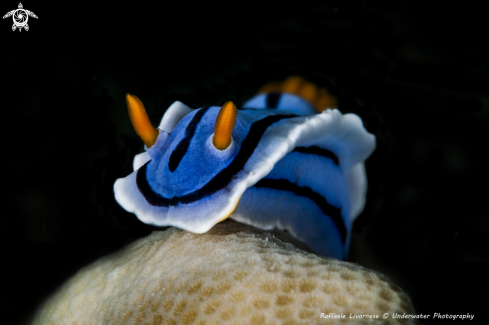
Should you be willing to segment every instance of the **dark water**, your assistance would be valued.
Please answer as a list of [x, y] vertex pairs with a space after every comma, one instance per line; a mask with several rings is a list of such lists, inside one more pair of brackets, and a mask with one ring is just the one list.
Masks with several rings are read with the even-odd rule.
[[[111, 194], [114, 180], [130, 173], [133, 155], [142, 151], [142, 143], [131, 128], [123, 97], [128, 91], [141, 97], [155, 125], [174, 99], [193, 107], [221, 104], [230, 99], [239, 105], [252, 96], [264, 82], [299, 71], [320, 85], [327, 86], [339, 99], [339, 110], [360, 114], [368, 131], [377, 135], [377, 150], [366, 162], [369, 184], [366, 209], [355, 224], [350, 260], [386, 274], [409, 293], [419, 313], [475, 313], [478, 320], [486, 318], [481, 308], [488, 305], [487, 290], [489, 227], [487, 154], [489, 137], [489, 48], [486, 35], [489, 25], [483, 15], [482, 4], [468, 2], [437, 5], [416, 1], [359, 1], [355, 2], [330, 2], [316, 8], [293, 5], [262, 7], [231, 4], [211, 10], [205, 2], [197, 6], [171, 4], [102, 6], [97, 3], [53, 7], [46, 4], [24, 3], [24, 8], [35, 12], [39, 19], [29, 18], [30, 31], [11, 32], [12, 21], [5, 18], [0, 26], [2, 62], [1, 80], [2, 108], [1, 146], [4, 170], [0, 234], [3, 255], [0, 315], [2, 324], [18, 324], [40, 300], [80, 267], [152, 231], [116, 205]], [[16, 3], [1, 6], [5, 12], [16, 8]]]

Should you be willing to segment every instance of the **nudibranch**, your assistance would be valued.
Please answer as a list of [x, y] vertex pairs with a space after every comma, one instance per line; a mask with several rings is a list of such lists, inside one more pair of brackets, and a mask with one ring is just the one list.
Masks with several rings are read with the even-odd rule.
[[217, 223], [229, 218], [267, 230], [275, 228], [286, 231], [321, 255], [344, 259], [348, 251], [353, 221], [364, 208], [367, 184], [364, 162], [376, 147], [375, 136], [367, 132], [360, 118], [354, 114], [343, 114], [332, 106], [336, 104], [324, 89], [320, 89], [298, 77], [291, 77], [282, 84], [270, 84], [238, 109], [233, 102], [226, 102], [222, 107], [212, 106], [193, 109], [178, 101], [172, 104], [165, 113], [158, 128], [151, 125], [141, 101], [135, 96], [127, 94], [126, 99], [131, 120], [136, 131], [145, 142], [145, 151], [134, 158], [134, 172], [114, 183], [115, 198], [124, 209], [135, 214], [142, 222], [158, 226], [173, 226], [195, 233], [204, 233]]

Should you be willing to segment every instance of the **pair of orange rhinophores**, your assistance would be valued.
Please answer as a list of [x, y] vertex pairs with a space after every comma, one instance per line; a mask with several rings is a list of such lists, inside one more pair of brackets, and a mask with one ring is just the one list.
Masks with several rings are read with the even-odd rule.
[[[325, 88], [318, 88], [313, 83], [307, 82], [302, 78], [297, 76], [291, 76], [283, 82], [272, 82], [265, 85], [260, 89], [258, 93], [276, 92], [283, 92], [297, 95], [308, 101], [319, 113], [326, 107], [337, 107], [337, 99], [329, 94]], [[149, 119], [143, 104], [139, 98], [130, 94], [126, 94], [126, 102], [128, 107], [130, 119], [137, 133], [142, 139], [148, 149], [156, 142], [159, 132], [151, 123]], [[221, 108], [216, 120], [214, 131], [213, 143], [216, 148], [220, 150], [224, 150], [229, 147], [232, 141], [232, 133], [234, 128], [237, 115], [237, 109], [235, 104], [231, 101], [227, 101]]]
[[[139, 98], [130, 94], [126, 94], [126, 101], [128, 108], [131, 121], [137, 133], [141, 138], [148, 149], [156, 142], [159, 132], [151, 123], [149, 119], [143, 104]], [[217, 149], [222, 150], [228, 148], [232, 141], [231, 137], [234, 127], [237, 115], [237, 109], [235, 105], [232, 101], [228, 101], [221, 108], [216, 120], [214, 131], [213, 144]]]

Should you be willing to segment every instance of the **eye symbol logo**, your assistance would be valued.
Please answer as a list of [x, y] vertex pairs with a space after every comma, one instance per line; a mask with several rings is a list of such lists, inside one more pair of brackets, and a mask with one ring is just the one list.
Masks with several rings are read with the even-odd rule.
[[29, 27], [27, 23], [28, 21], [28, 17], [30, 16], [37, 19], [39, 17], [32, 12], [28, 10], [23, 9], [23, 7], [22, 3], [19, 3], [18, 8], [9, 12], [3, 16], [3, 19], [7, 18], [11, 16], [12, 16], [14, 24], [12, 26], [12, 31], [14, 31], [18, 28], [20, 33], [23, 27], [27, 32], [29, 29]]

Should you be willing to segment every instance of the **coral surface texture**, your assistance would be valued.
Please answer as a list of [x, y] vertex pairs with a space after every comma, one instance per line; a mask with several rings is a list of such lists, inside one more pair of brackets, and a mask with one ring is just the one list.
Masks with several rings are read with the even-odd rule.
[[[194, 234], [174, 228], [163, 231], [156, 231], [116, 252], [102, 258], [80, 270], [49, 297], [39, 308], [33, 324], [151, 324], [193, 324], [197, 325], [226, 324], [276, 325], [287, 324], [334, 324], [338, 323], [359, 324], [375, 323], [396, 324], [398, 319], [382, 319], [383, 313], [413, 314], [414, 310], [408, 296], [398, 287], [381, 274], [355, 264], [318, 256], [308, 252], [285, 235], [261, 230], [231, 221], [225, 221], [214, 226], [208, 233]], [[363, 315], [379, 315], [380, 319], [376, 320], [357, 318]]]

